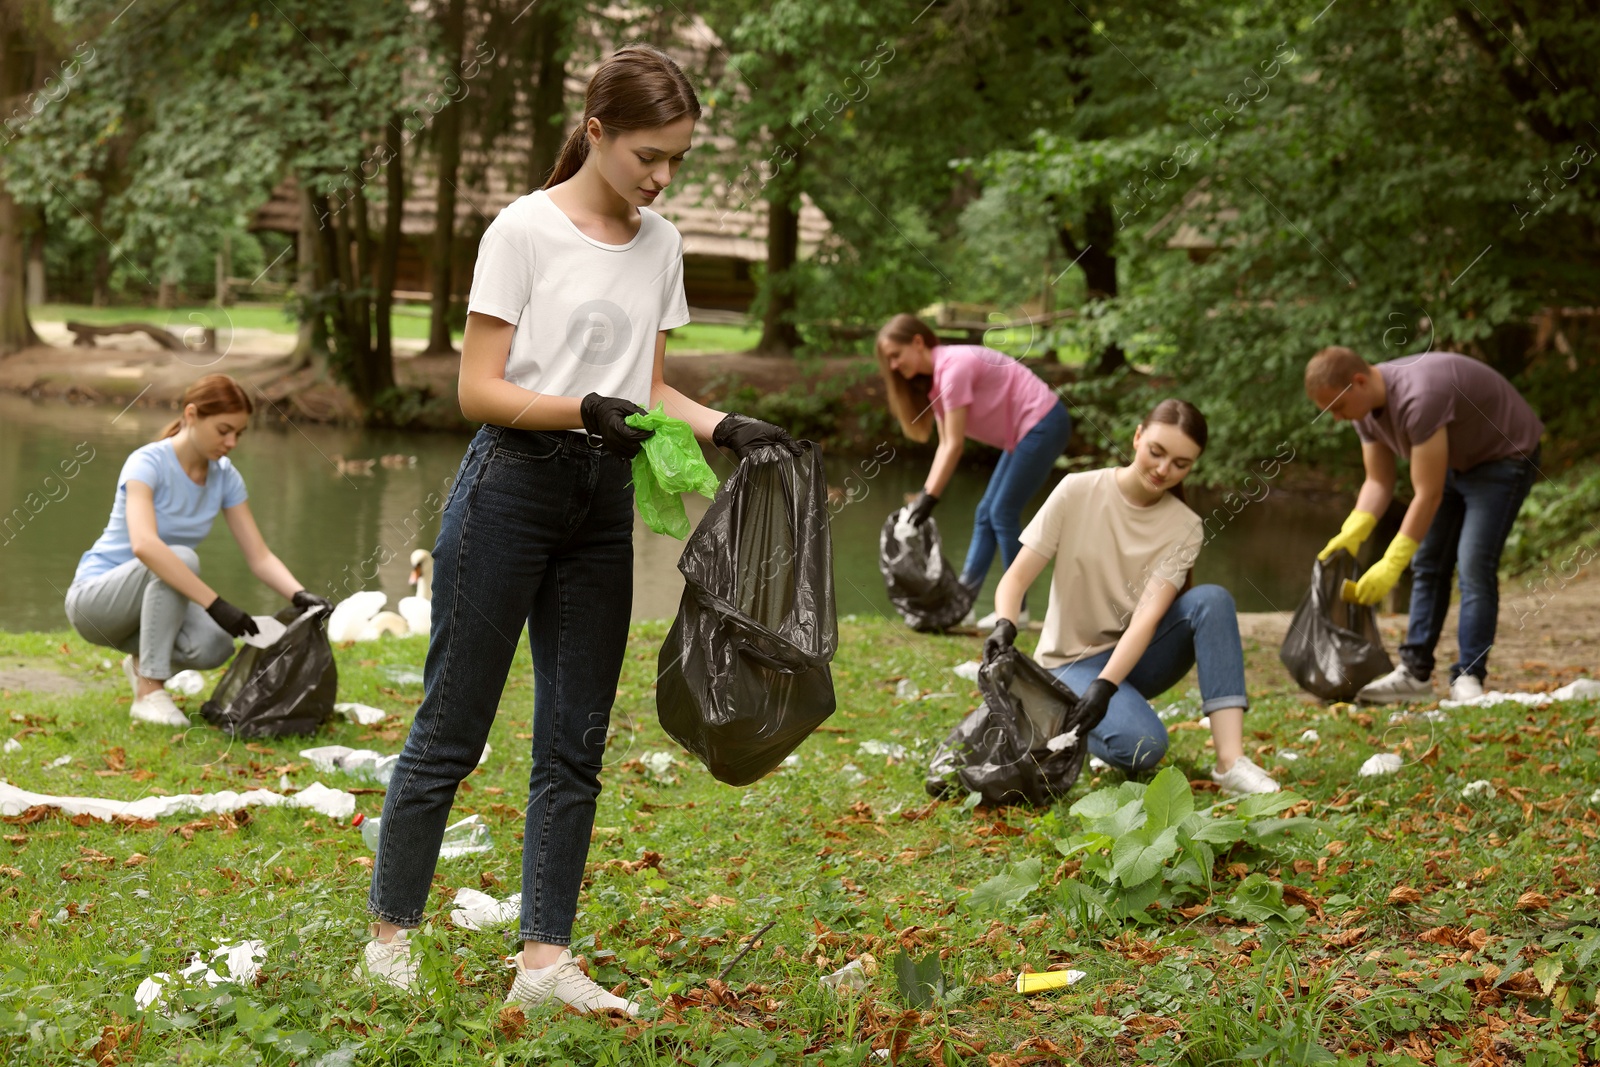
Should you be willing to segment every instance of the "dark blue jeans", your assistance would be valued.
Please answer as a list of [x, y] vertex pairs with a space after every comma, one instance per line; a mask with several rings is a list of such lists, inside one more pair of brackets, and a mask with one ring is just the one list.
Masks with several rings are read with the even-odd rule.
[[992, 564], [998, 546], [1003, 568], [1008, 568], [1019, 553], [1022, 509], [1047, 481], [1055, 459], [1063, 454], [1071, 435], [1071, 419], [1065, 406], [1058, 402], [1053, 409], [1039, 420], [1018, 443], [1014, 450], [1003, 454], [977, 507], [971, 541], [960, 581], [971, 589], [981, 587]]
[[1503, 548], [1517, 514], [1537, 473], [1540, 452], [1537, 448], [1529, 459], [1515, 457], [1483, 463], [1466, 471], [1447, 471], [1442, 501], [1412, 561], [1413, 577], [1408, 632], [1399, 654], [1408, 671], [1419, 678], [1430, 678], [1435, 665], [1435, 652], [1450, 605], [1452, 573], [1458, 573], [1461, 592], [1458, 631], [1459, 658], [1449, 671], [1452, 683], [1460, 674], [1471, 674], [1481, 682], [1487, 674], [1487, 658], [1495, 640], [1499, 597], [1497, 572]]
[[623, 660], [631, 612], [633, 499], [630, 461], [590, 446], [586, 435], [564, 431], [538, 432], [484, 426], [473, 439], [450, 492], [436, 547], [431, 630], [424, 674], [424, 695], [388, 788], [368, 905], [378, 918], [405, 928], [420, 924], [457, 786], [476, 766], [493, 722], [524, 624], [528, 627], [535, 678], [532, 759], [525, 823], [520, 931], [523, 939], [569, 945], [591, 835], [608, 723]]
[[[1201, 585], [1180, 595], [1162, 618], [1147, 650], [1110, 700], [1105, 718], [1089, 735], [1089, 752], [1124, 772], [1142, 772], [1158, 765], [1168, 749], [1168, 731], [1148, 701], [1176, 685], [1196, 665], [1204, 712], [1208, 714], [1226, 708], [1247, 707], [1243, 656], [1234, 600], [1228, 590], [1218, 585]], [[1109, 649], [1052, 670], [1054, 674], [1081, 695], [1098, 676], [1115, 649]]]

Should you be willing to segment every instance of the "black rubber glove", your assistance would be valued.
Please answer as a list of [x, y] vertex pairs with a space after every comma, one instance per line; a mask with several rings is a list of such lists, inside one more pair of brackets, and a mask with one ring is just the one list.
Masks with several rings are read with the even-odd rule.
[[713, 432], [712, 444], [717, 447], [730, 448], [741, 460], [755, 448], [772, 445], [781, 446], [797, 457], [804, 449], [788, 432], [775, 425], [739, 414], [729, 414], [718, 423]]
[[985, 641], [983, 648], [983, 664], [989, 664], [1005, 651], [1012, 648], [1018, 631], [1016, 626], [1010, 619], [1002, 618], [997, 621], [991, 634]]
[[921, 526], [928, 518], [939, 501], [938, 497], [928, 493], [925, 489], [920, 491], [916, 498], [907, 506], [907, 518], [914, 526]]
[[580, 413], [585, 430], [600, 439], [607, 450], [630, 459], [639, 453], [642, 442], [652, 436], [655, 431], [630, 427], [624, 420], [628, 415], [648, 413], [643, 408], [625, 399], [601, 396], [597, 393], [590, 393], [581, 400]]
[[205, 609], [207, 613], [218, 625], [235, 638], [258, 635], [259, 629], [253, 618], [247, 613], [218, 596], [210, 606]]
[[1091, 730], [1098, 726], [1107, 713], [1109, 702], [1118, 689], [1118, 685], [1102, 678], [1097, 678], [1088, 688], [1080, 699], [1079, 709], [1086, 714], [1085, 729]]
[[293, 605], [303, 613], [317, 607], [322, 607], [326, 612], [331, 612], [333, 605], [328, 599], [312, 593], [305, 589], [301, 589], [293, 594], [291, 599]]

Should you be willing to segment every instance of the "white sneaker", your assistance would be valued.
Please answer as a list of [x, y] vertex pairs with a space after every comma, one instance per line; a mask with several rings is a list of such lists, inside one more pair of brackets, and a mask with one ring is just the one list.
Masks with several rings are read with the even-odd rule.
[[1225, 795], [1238, 795], [1271, 793], [1279, 791], [1280, 787], [1266, 772], [1247, 757], [1239, 756], [1227, 772], [1219, 772], [1214, 768], [1211, 776]]
[[1485, 691], [1481, 680], [1471, 674], [1461, 674], [1450, 685], [1450, 699], [1459, 702], [1471, 701], [1483, 696]]
[[1418, 679], [1402, 664], [1389, 673], [1371, 682], [1359, 691], [1356, 698], [1358, 702], [1381, 704], [1429, 700], [1435, 696], [1430, 679]]
[[524, 967], [521, 951], [505, 960], [517, 973], [505, 1003], [533, 1007], [552, 999], [585, 1013], [608, 1009], [619, 1010], [636, 1016], [640, 1009], [638, 1003], [612, 995], [588, 977], [572, 957], [569, 950], [564, 950], [557, 962], [545, 968], [532, 969]]
[[[976, 627], [980, 630], [992, 630], [999, 620], [999, 613], [995, 611], [976, 621]], [[1014, 621], [1020, 630], [1028, 625], [1030, 620], [1028, 611], [1024, 608], [1019, 612], [1018, 616]]]
[[133, 720], [174, 727], [187, 727], [192, 724], [186, 714], [176, 706], [169, 694], [163, 689], [158, 689], [135, 700], [130, 709], [130, 715]]
[[416, 963], [411, 957], [411, 947], [409, 941], [410, 930], [399, 930], [390, 942], [385, 943], [377, 939], [377, 927], [374, 923], [371, 928], [373, 939], [365, 947], [362, 960], [356, 965], [355, 976], [358, 981], [382, 981], [408, 992], [414, 990], [417, 971]]

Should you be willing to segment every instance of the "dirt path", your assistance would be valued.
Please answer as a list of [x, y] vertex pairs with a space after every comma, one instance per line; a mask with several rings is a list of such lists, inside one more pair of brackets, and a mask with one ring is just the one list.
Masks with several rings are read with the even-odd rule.
[[[1559, 687], [1581, 675], [1600, 678], [1600, 577], [1592, 566], [1565, 584], [1554, 572], [1544, 576], [1532, 575], [1503, 582], [1496, 644], [1490, 657], [1489, 689], [1541, 691]], [[1281, 679], [1286, 686], [1293, 686], [1277, 661], [1277, 651], [1286, 633], [1291, 615], [1287, 612], [1241, 613], [1240, 623], [1251, 679]], [[1458, 606], [1452, 606], [1439, 647], [1435, 684], [1443, 696], [1443, 680], [1456, 653]], [[1392, 657], [1404, 637], [1406, 616], [1380, 615], [1379, 626]]]

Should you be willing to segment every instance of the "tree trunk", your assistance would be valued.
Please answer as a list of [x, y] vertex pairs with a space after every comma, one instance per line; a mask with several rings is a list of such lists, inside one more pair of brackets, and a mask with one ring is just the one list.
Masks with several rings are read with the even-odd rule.
[[[435, 227], [431, 258], [431, 286], [432, 294], [429, 341], [424, 354], [436, 355], [454, 354], [450, 330], [453, 278], [454, 225], [456, 206], [456, 183], [460, 161], [462, 113], [458, 105], [452, 103], [445, 106], [435, 120], [438, 174]], [[449, 0], [442, 31], [444, 42], [443, 53], [454, 69], [460, 69], [464, 45], [465, 0]]]
[[[26, 311], [26, 256], [23, 235], [25, 212], [0, 183], [0, 357], [39, 342]], [[8, 2], [0, 13], [0, 115], [8, 115], [34, 85], [37, 63], [37, 48], [30, 30], [30, 13], [17, 10]]]
[[393, 294], [397, 273], [397, 264], [401, 240], [405, 190], [403, 166], [403, 139], [400, 115], [396, 115], [386, 129], [386, 146], [389, 156], [386, 173], [386, 197], [384, 230], [374, 278], [376, 327], [375, 356], [380, 363], [393, 367], [392, 326]]
[[31, 307], [42, 305], [47, 301], [47, 281], [45, 257], [45, 233], [43, 220], [39, 219], [31, 234], [26, 267], [26, 304]]
[[297, 274], [296, 288], [301, 307], [301, 314], [296, 346], [291, 356], [291, 371], [298, 371], [316, 362], [320, 365], [327, 352], [326, 320], [323, 314], [310, 312], [316, 303], [318, 290], [319, 220], [310, 192], [302, 182], [299, 189], [301, 211], [300, 226], [296, 236]]
[[392, 361], [385, 355], [381, 355], [373, 341], [372, 325], [374, 301], [369, 285], [373, 276], [373, 255], [367, 204], [362, 186], [358, 185], [355, 190], [352, 205], [354, 209], [353, 238], [355, 261], [353, 270], [352, 309], [352, 330], [359, 338], [358, 355], [364, 365], [361, 376], [373, 399], [395, 386]]
[[541, 188], [552, 173], [564, 139], [566, 57], [566, 39], [569, 29], [569, 19], [564, 6], [556, 0], [546, 0], [536, 9], [533, 45], [537, 53], [537, 77], [530, 100], [530, 123], [531, 139], [527, 182], [530, 188]]
[[802, 161], [798, 153], [792, 164], [780, 170], [768, 184], [766, 198], [768, 213], [767, 258], [765, 278], [766, 298], [761, 337], [756, 352], [766, 355], [792, 355], [802, 342], [793, 318], [797, 305], [793, 269], [797, 261], [799, 248], [800, 194], [798, 176]]
[[[1066, 226], [1057, 227], [1058, 239], [1063, 249], [1084, 273], [1087, 300], [1114, 299], [1118, 294], [1117, 260], [1113, 252], [1115, 236], [1115, 218], [1109, 203], [1097, 202], [1091, 206], [1084, 219], [1085, 245], [1081, 247]], [[1119, 344], [1112, 342], [1099, 353], [1094, 364], [1094, 373], [1104, 375], [1126, 366], [1126, 357]]]

